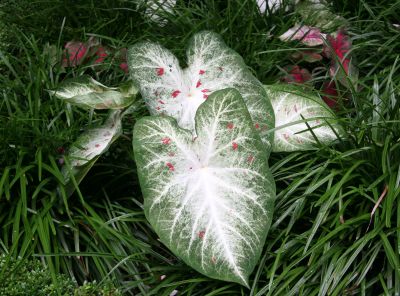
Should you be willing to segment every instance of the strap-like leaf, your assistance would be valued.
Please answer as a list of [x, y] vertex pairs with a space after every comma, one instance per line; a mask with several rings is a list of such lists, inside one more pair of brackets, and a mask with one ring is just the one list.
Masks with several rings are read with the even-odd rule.
[[310, 93], [305, 93], [299, 86], [293, 85], [279, 85], [268, 85], [264, 86], [270, 99], [275, 112], [276, 124], [276, 128], [273, 146], [273, 152], [283, 152], [316, 149], [316, 137], [321, 144], [330, 144], [336, 140], [338, 135], [342, 134], [342, 129], [336, 122], [335, 116], [331, 109], [317, 95]]
[[198, 109], [195, 118], [195, 126], [197, 137], [193, 138], [192, 133], [179, 127], [175, 119], [168, 116], [144, 117], [137, 122], [134, 129], [133, 144], [140, 182], [144, 198], [145, 214], [163, 243], [188, 264], [200, 272], [212, 278], [236, 282], [248, 286], [248, 277], [258, 260], [268, 231], [272, 216], [275, 187], [267, 162], [267, 153], [255, 129], [245, 104], [238, 91], [231, 88], [214, 92]]
[[273, 138], [273, 133], [268, 133], [268, 130], [274, 127], [274, 115], [272, 107], [261, 84], [251, 73], [240, 56], [234, 51], [225, 45], [220, 36], [212, 32], [205, 31], [194, 35], [189, 44], [187, 52], [188, 68], [182, 70], [176, 57], [169, 51], [157, 43], [147, 42], [142, 42], [131, 47], [128, 52], [128, 63], [133, 80], [139, 85], [141, 93], [147, 104], [151, 114], [164, 114], [174, 117], [178, 122], [179, 126], [194, 131], [194, 119], [197, 109], [208, 97], [212, 92], [226, 88], [236, 88], [242, 96], [251, 115], [255, 127], [259, 132], [262, 140], [267, 146], [269, 151]]
[[57, 89], [49, 91], [58, 98], [70, 103], [84, 108], [105, 109], [121, 109], [130, 105], [134, 100], [138, 92], [131, 82], [130, 85], [125, 85], [119, 89], [117, 88], [109, 88], [98, 82], [89, 76], [85, 75], [67, 80], [66, 80], [59, 85]]

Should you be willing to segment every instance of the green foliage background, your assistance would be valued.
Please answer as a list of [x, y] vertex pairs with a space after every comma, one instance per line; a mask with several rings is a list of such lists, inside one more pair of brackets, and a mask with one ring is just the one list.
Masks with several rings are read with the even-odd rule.
[[[107, 114], [103, 112], [88, 112], [66, 105], [47, 94], [45, 90], [53, 88], [66, 78], [87, 74], [109, 86], [115, 86], [129, 79], [114, 60], [107, 60], [104, 65], [93, 67], [86, 65], [64, 71], [46, 49], [46, 44], [57, 45], [59, 57], [65, 43], [70, 40], [86, 40], [91, 36], [98, 36], [108, 46], [122, 48], [144, 39], [159, 41], [182, 59], [187, 41], [193, 33], [203, 29], [210, 29], [220, 33], [228, 45], [240, 53], [256, 76], [265, 84], [277, 82], [285, 65], [293, 64], [288, 55], [299, 50], [300, 46], [281, 42], [276, 38], [300, 20], [297, 14], [281, 10], [274, 14], [260, 15], [254, 2], [243, 0], [222, 1], [210, 0], [178, 1], [175, 14], [168, 16], [168, 25], [160, 27], [146, 19], [133, 1], [120, 0], [116, 1], [8, 1], [0, 3], [0, 97], [0, 252], [11, 258], [41, 256], [54, 282], [61, 272], [81, 283], [85, 281], [110, 281], [126, 295], [168, 295], [176, 289], [183, 295], [387, 295], [400, 293], [400, 218], [399, 187], [400, 181], [399, 74], [400, 30], [392, 25], [399, 21], [400, 5], [399, 0], [373, 1], [334, 1], [332, 11], [348, 20], [348, 32], [354, 42], [352, 52], [360, 72], [359, 87], [340, 92], [339, 116], [349, 138], [335, 147], [322, 147], [315, 151], [272, 155], [270, 162], [277, 185], [277, 205], [271, 230], [259, 264], [251, 278], [251, 290], [234, 284], [211, 280], [193, 271], [175, 257], [161, 244], [145, 219], [142, 208], [142, 199], [132, 154], [131, 135], [133, 123], [147, 111], [141, 109], [124, 121], [124, 135], [94, 167], [73, 196], [57, 195], [55, 188], [64, 182], [60, 171], [58, 147], [68, 147], [84, 129], [99, 125]], [[324, 71], [314, 81], [318, 88], [329, 76]], [[384, 196], [373, 216], [371, 213], [380, 196]]]

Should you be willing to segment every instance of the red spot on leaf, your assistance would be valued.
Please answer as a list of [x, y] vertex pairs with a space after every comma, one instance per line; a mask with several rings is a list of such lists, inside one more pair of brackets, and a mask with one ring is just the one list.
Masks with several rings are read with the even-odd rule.
[[231, 122], [230, 121], [227, 125], [227, 128], [231, 130], [234, 128], [234, 124]]
[[208, 89], [204, 89], [200, 91], [204, 93], [210, 92], [210, 90]]
[[256, 123], [255, 126], [256, 129], [259, 129], [260, 127], [259, 123]]
[[247, 159], [248, 162], [251, 163], [254, 161], [254, 156], [253, 155], [249, 155]]
[[235, 142], [233, 142], [232, 145], [233, 150], [237, 150], [238, 146], [239, 145]]
[[198, 237], [201, 239], [203, 239], [205, 235], [205, 231], [203, 230], [198, 233]]
[[157, 101], [161, 104], [165, 104], [164, 101], [160, 100]]
[[158, 105], [158, 107], [156, 107], [156, 110], [160, 110], [161, 109]]
[[100, 144], [95, 144], [96, 149], [97, 148], [100, 147]]
[[162, 76], [164, 73], [164, 68], [161, 67], [156, 69], [157, 75], [158, 76]]
[[204, 70], [199, 70], [199, 75], [203, 75], [205, 72]]
[[203, 99], [207, 99], [208, 97], [208, 95], [207, 94], [203, 94]]
[[196, 88], [200, 87], [202, 84], [200, 80], [199, 79], [196, 85]]
[[171, 139], [168, 137], [166, 137], [162, 139], [162, 143], [165, 145], [169, 145], [171, 143]]
[[172, 92], [171, 96], [174, 98], [175, 98], [182, 92], [180, 90], [176, 90]]
[[169, 169], [169, 171], [174, 171], [175, 169], [173, 165], [173, 164], [168, 162], [167, 164], [166, 162], [166, 165]]

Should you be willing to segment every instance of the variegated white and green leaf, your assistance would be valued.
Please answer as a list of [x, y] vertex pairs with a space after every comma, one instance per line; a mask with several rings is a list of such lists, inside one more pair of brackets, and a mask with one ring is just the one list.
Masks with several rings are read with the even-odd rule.
[[248, 278], [258, 261], [271, 222], [275, 192], [275, 185], [267, 163], [267, 153], [255, 128], [245, 104], [238, 91], [234, 89], [226, 89], [212, 93], [207, 101], [198, 108], [195, 118], [196, 138], [190, 131], [180, 128], [175, 119], [169, 116], [155, 116], [142, 118], [134, 125], [133, 146], [144, 201], [145, 215], [164, 244], [189, 265], [198, 271], [212, 278], [235, 282], [248, 286]]
[[81, 135], [79, 137], [73, 144], [65, 157], [67, 161], [66, 166], [64, 166], [62, 171], [66, 182], [66, 187], [69, 196], [74, 190], [74, 186], [71, 180], [71, 174], [73, 174], [77, 184], [81, 181], [100, 156], [109, 149], [110, 145], [122, 134], [121, 116], [121, 110], [115, 110], [110, 113], [109, 117], [103, 125], [97, 128], [88, 130]]
[[300, 86], [292, 85], [284, 85], [278, 84], [276, 85], [268, 85], [264, 86], [268, 94], [275, 112], [276, 126], [273, 148], [273, 152], [286, 152], [304, 150], [317, 149], [315, 136], [321, 144], [330, 144], [338, 140], [337, 135], [342, 135], [342, 129], [337, 123], [337, 119], [332, 111], [319, 96], [312, 93], [303, 92]]
[[130, 105], [134, 100], [139, 90], [131, 83], [124, 85], [119, 88], [110, 88], [93, 79], [92, 77], [85, 75], [76, 78], [66, 80], [59, 85], [55, 90], [51, 90], [50, 93], [54, 95], [58, 98], [70, 103], [84, 108], [103, 109], [121, 109]]
[[144, 7], [145, 11], [145, 15], [153, 21], [161, 26], [163, 26], [166, 24], [167, 20], [166, 16], [172, 13], [175, 5], [176, 5], [176, 0], [140, 0], [140, 4], [146, 6]]
[[187, 50], [187, 59], [188, 69], [181, 69], [178, 59], [169, 51], [157, 43], [149, 42], [142, 42], [131, 47], [128, 52], [128, 64], [132, 78], [138, 85], [142, 95], [152, 115], [163, 114], [174, 117], [178, 122], [179, 126], [194, 131], [194, 117], [199, 106], [215, 91], [231, 87], [237, 89], [244, 99], [253, 121], [255, 127], [258, 131], [269, 152], [273, 138], [273, 133], [268, 133], [269, 129], [273, 128], [275, 120], [272, 107], [261, 84], [251, 73], [240, 56], [226, 45], [218, 34], [212, 32], [204, 31], [193, 36]]

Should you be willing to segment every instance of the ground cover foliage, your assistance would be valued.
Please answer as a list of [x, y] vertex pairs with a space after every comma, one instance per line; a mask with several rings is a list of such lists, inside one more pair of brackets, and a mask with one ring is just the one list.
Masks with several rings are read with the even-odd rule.
[[[86, 40], [95, 35], [104, 45], [119, 49], [147, 39], [160, 42], [183, 61], [187, 40], [196, 32], [205, 29], [219, 33], [228, 45], [241, 55], [255, 76], [264, 84], [276, 83], [284, 73], [284, 66], [295, 64], [289, 55], [304, 47], [296, 42], [282, 42], [277, 38], [301, 20], [297, 14], [282, 9], [273, 14], [260, 15], [254, 1], [177, 1], [175, 13], [167, 16], [167, 26], [158, 26], [145, 17], [132, 1], [115, 1], [76, 1], [69, 3], [62, 1], [9, 1], [1, 6], [1, 28], [5, 28], [0, 45], [0, 252], [13, 259], [39, 257], [55, 282], [61, 272], [80, 283], [86, 281], [111, 282], [126, 295], [170, 295], [175, 290], [182, 295], [387, 295], [400, 293], [400, 206], [398, 201], [400, 180], [399, 75], [400, 30], [395, 25], [400, 13], [400, 1], [333, 1], [332, 11], [348, 21], [346, 29], [353, 42], [352, 55], [356, 59], [359, 72], [358, 86], [339, 91], [337, 114], [348, 138], [337, 145], [320, 148], [316, 151], [271, 154], [270, 163], [277, 187], [276, 209], [261, 260], [250, 278], [250, 290], [239, 285], [206, 278], [188, 267], [160, 243], [145, 218], [132, 149], [132, 129], [136, 120], [147, 113], [144, 107], [124, 118], [122, 140], [114, 143], [109, 152], [101, 157], [71, 197], [54, 190], [64, 181], [61, 172], [62, 154], [84, 129], [98, 126], [108, 115], [104, 111], [89, 112], [67, 105], [46, 93], [65, 79], [87, 74], [108, 86], [116, 86], [129, 79], [116, 60], [107, 59], [100, 65], [83, 64], [73, 68], [62, 68], [47, 45], [55, 45], [60, 56], [63, 45], [70, 40]], [[312, 78], [316, 88], [321, 89], [329, 74], [324, 72]], [[0, 271], [2, 275], [8, 269], [5, 263]], [[306, 63], [299, 62], [300, 67], [309, 67]]]

